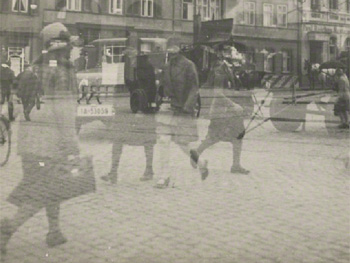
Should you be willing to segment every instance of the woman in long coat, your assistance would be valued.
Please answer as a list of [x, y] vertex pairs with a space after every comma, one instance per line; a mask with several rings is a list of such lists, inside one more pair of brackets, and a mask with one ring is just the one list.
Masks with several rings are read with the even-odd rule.
[[[7, 200], [18, 207], [18, 211], [11, 220], [7, 219], [2, 220], [0, 227], [1, 236], [0, 243], [1, 253], [6, 254], [6, 246], [13, 233], [31, 217], [45, 207], [48, 220], [49, 231], [46, 237], [46, 242], [49, 247], [57, 246], [66, 242], [59, 225], [59, 211], [61, 202], [84, 193], [94, 190], [94, 178], [89, 178], [91, 189], [87, 190], [86, 184], [79, 185], [79, 176], [70, 176], [72, 172], [77, 171], [81, 164], [79, 154], [78, 142], [75, 132], [76, 92], [76, 80], [73, 66], [68, 60], [71, 48], [69, 41], [69, 34], [66, 28], [60, 23], [55, 23], [45, 27], [42, 32], [43, 42], [48, 51], [34, 63], [39, 73], [39, 81], [46, 97], [45, 106], [39, 111], [34, 112], [32, 122], [21, 121], [18, 133], [18, 153], [22, 157], [23, 179], [10, 195]], [[59, 38], [62, 45], [51, 45], [50, 39], [55, 38], [55, 44]], [[87, 167], [91, 162], [86, 162]]]

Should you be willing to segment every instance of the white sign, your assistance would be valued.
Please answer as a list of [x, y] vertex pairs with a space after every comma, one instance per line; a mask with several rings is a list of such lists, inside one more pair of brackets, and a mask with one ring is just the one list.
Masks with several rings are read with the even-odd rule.
[[14, 72], [15, 76], [17, 76], [21, 71], [21, 58], [19, 57], [10, 57], [11, 64], [11, 68]]
[[124, 69], [125, 63], [112, 63], [114, 64], [103, 62], [102, 65], [102, 85], [123, 85], [125, 84], [124, 75]]

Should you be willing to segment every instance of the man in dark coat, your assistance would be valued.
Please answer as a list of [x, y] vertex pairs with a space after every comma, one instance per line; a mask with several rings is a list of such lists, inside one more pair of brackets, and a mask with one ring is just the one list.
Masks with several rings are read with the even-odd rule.
[[27, 64], [24, 71], [18, 75], [18, 89], [17, 94], [20, 99], [21, 99], [23, 106], [24, 115], [26, 120], [30, 122], [30, 113], [33, 108], [35, 104], [36, 100], [39, 90], [39, 83], [38, 78], [31, 67]]
[[7, 100], [8, 104], [8, 108], [9, 120], [11, 121], [15, 120], [13, 112], [14, 110], [14, 106], [12, 101], [12, 97], [11, 90], [15, 79], [15, 75], [13, 71], [10, 68], [10, 63], [9, 61], [1, 64], [0, 71], [0, 76], [1, 96], [1, 105], [3, 105]]

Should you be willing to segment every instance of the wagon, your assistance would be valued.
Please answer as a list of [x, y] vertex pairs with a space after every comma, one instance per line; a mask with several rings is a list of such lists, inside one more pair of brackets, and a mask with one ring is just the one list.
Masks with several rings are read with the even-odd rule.
[[125, 38], [98, 39], [83, 48], [82, 52], [85, 56], [85, 68], [77, 72], [78, 86], [80, 95], [78, 101], [79, 104], [76, 121], [76, 129], [78, 133], [81, 126], [96, 119], [100, 120], [108, 126], [111, 122], [111, 118], [114, 114], [115, 97], [119, 94], [130, 94], [130, 109], [135, 113], [139, 111], [143, 112], [158, 111], [161, 101], [159, 94], [159, 77], [160, 69], [164, 64], [166, 60], [166, 39], [158, 38], [142, 38], [131, 37]]

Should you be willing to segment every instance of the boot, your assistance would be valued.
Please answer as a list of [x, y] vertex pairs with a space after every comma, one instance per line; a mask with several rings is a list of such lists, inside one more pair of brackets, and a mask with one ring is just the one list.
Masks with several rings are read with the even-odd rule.
[[67, 240], [59, 230], [57, 231], [51, 232], [51, 231], [47, 234], [46, 238], [46, 242], [49, 248], [54, 247], [63, 244], [67, 242]]
[[3, 219], [0, 224], [0, 249], [1, 255], [5, 255], [7, 251], [6, 247], [11, 237], [14, 232], [14, 229], [11, 224], [9, 220], [10, 219]]

